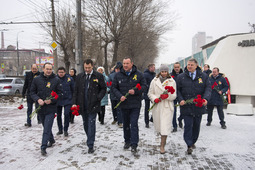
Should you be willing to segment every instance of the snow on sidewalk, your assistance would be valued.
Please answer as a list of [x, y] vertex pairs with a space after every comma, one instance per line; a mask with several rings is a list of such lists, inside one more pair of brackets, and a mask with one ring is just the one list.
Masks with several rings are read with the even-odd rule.
[[167, 139], [166, 150], [166, 154], [163, 155], [159, 153], [159, 149], [160, 137], [155, 134], [153, 124], [150, 123], [150, 128], [145, 128], [143, 112], [143, 107], [141, 113], [139, 120], [139, 130], [140, 139], [137, 154], [133, 155], [130, 150], [124, 150], [123, 130], [116, 125], [112, 125], [112, 115], [110, 106], [106, 107], [105, 125], [101, 125], [97, 120], [96, 129], [95, 154], [87, 154], [88, 149], [86, 145], [86, 136], [83, 129], [81, 116], [75, 117], [75, 123], [69, 125], [69, 137], [55, 135], [58, 131], [56, 119], [54, 122], [53, 132], [56, 142], [51, 148], [47, 148], [47, 156], [41, 156], [40, 149], [42, 134], [42, 125], [38, 125], [35, 117], [32, 122], [32, 127], [30, 128], [24, 126], [26, 119], [26, 109], [18, 110], [16, 104], [11, 104], [7, 107], [10, 104], [1, 104], [0, 109], [0, 169], [8, 170], [17, 169], [100, 169], [159, 169], [188, 169], [238, 169], [254, 169], [255, 165], [255, 137], [254, 133], [255, 129], [255, 116], [237, 116], [225, 114], [227, 129], [225, 130], [221, 129], [216, 111], [214, 112], [212, 125], [210, 127], [206, 126], [206, 114], [203, 117], [200, 136], [196, 144], [197, 148], [194, 150], [192, 155], [187, 155], [185, 143], [183, 139], [183, 129], [178, 128], [177, 133], [171, 133]]

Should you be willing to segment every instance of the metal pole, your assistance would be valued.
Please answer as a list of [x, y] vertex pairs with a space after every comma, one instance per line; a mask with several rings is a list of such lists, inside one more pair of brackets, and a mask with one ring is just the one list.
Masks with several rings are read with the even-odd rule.
[[[53, 41], [57, 42], [56, 41], [56, 30], [55, 15], [54, 4], [54, 0], [51, 0], [52, 14], [52, 31]], [[54, 64], [54, 73], [57, 73], [58, 66], [58, 62], [57, 49], [55, 49], [54, 51], [53, 49]]]
[[83, 57], [82, 50], [82, 39], [81, 22], [81, 0], [76, 0], [76, 17], [77, 15], [76, 20], [76, 32], [75, 49], [75, 60], [76, 66], [75, 64], [77, 72], [79, 73], [83, 72], [83, 64], [82, 57], [83, 59], [82, 55]]
[[19, 33], [23, 32], [25, 31], [21, 31], [17, 33], [17, 55], [18, 63], [17, 72], [17, 76], [19, 76], [20, 67], [19, 69], [20, 66], [19, 65], [19, 52], [18, 41], [18, 37]]

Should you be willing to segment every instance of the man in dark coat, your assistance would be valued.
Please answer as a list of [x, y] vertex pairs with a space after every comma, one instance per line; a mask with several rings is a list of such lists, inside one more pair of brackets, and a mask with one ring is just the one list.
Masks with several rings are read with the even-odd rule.
[[[71, 68], [73, 69], [70, 69], [69, 73], [71, 77], [72, 77], [74, 82], [76, 81], [76, 72], [77, 72], [75, 68]], [[74, 114], [73, 116], [71, 109], [69, 114], [70, 116], [70, 123], [73, 124], [74, 122]]]
[[[144, 74], [139, 71], [138, 71], [131, 58], [128, 57], [123, 59], [123, 66], [120, 71], [115, 76], [114, 80], [112, 84], [112, 90], [116, 97], [122, 102], [119, 107], [121, 108], [123, 119], [123, 126], [124, 136], [125, 142], [124, 149], [128, 149], [131, 145], [131, 152], [136, 153], [139, 139], [138, 120], [141, 106], [142, 94], [146, 89], [146, 81], [143, 75]], [[139, 83], [141, 87], [140, 91], [137, 87], [136, 89], [132, 89]], [[130, 93], [129, 94], [126, 98], [125, 95], [126, 93]]]
[[[34, 78], [40, 75], [40, 71], [39, 73], [38, 68], [36, 64], [32, 64], [31, 66], [31, 70], [30, 72], [26, 72], [25, 78], [25, 82], [23, 87], [22, 96], [24, 99], [26, 94], [27, 98], [27, 123], [25, 123], [25, 126], [31, 127], [31, 120], [30, 116], [32, 112], [33, 108], [33, 104], [34, 102], [31, 97], [30, 94], [30, 89], [32, 82]], [[41, 123], [41, 122], [38, 115], [37, 116], [38, 124]]]
[[[118, 123], [118, 125], [121, 129], [123, 126], [123, 120], [121, 111], [120, 107], [119, 107], [115, 109], [113, 108], [118, 104], [119, 100], [114, 94], [112, 91], [112, 85], [110, 88], [110, 95], [111, 105], [113, 116], [113, 120], [112, 124], [114, 124]], [[115, 65], [114, 70], [111, 74], [110, 72], [109, 78], [109, 82], [107, 83], [113, 82], [115, 75], [119, 72], [121, 67], [122, 67], [122, 63], [121, 62], [117, 62], [116, 67]]]
[[[174, 65], [174, 69], [172, 70], [171, 75], [176, 82], [177, 80], [177, 78], [179, 74], [183, 73], [183, 69], [182, 71], [181, 66], [179, 62], [176, 62]], [[172, 125], [173, 123], [173, 132], [176, 132], [177, 130], [176, 114], [177, 110], [176, 106], [174, 106], [174, 111]], [[182, 120], [183, 119], [181, 113], [180, 116], [178, 118], [179, 123], [179, 127], [181, 128], [183, 127]], [[176, 105], [178, 101], [177, 102], [177, 97], [174, 101], [174, 105]]]
[[[184, 73], [180, 74], [177, 78], [177, 90], [178, 101], [180, 104], [180, 111], [183, 117], [185, 126], [184, 127], [184, 138], [186, 145], [187, 143], [188, 151], [187, 149], [188, 154], [191, 154], [194, 148], [199, 135], [202, 115], [205, 111], [205, 106], [207, 105], [207, 101], [209, 101], [211, 94], [211, 90], [212, 90], [210, 85], [208, 76], [204, 73], [203, 74], [201, 70], [198, 66], [197, 61], [193, 58], [188, 60], [187, 66], [184, 71]], [[193, 104], [187, 104], [185, 100], [197, 98], [197, 94], [202, 96], [200, 97], [204, 99], [203, 105], [202, 107], [198, 107]]]
[[210, 66], [207, 64], [205, 64], [204, 67], [204, 71], [203, 72], [207, 74], [208, 76], [213, 72], [210, 70]]
[[38, 113], [39, 116], [43, 126], [43, 133], [41, 149], [41, 153], [42, 155], [46, 155], [47, 154], [46, 149], [47, 147], [51, 147], [54, 142], [55, 144], [55, 141], [52, 132], [52, 127], [54, 119], [55, 114], [57, 109], [56, 102], [57, 104], [57, 99], [53, 98], [54, 99], [49, 99], [49, 97], [53, 95], [51, 95], [52, 91], [56, 92], [58, 96], [61, 95], [62, 91], [59, 78], [53, 73], [53, 67], [51, 63], [45, 63], [43, 67], [43, 72], [37, 77], [33, 80], [31, 87], [30, 94], [33, 100], [37, 102], [40, 106], [41, 107]]
[[64, 67], [59, 67], [57, 72], [63, 91], [62, 95], [60, 96], [57, 104], [57, 121], [59, 132], [58, 130], [57, 135], [59, 135], [63, 134], [62, 114], [62, 108], [64, 108], [64, 136], [68, 136], [68, 130], [70, 118], [70, 111], [72, 104], [72, 98], [74, 90], [74, 82], [71, 76], [67, 74], [66, 75], [66, 71]]
[[90, 59], [86, 59], [84, 62], [84, 68], [85, 72], [81, 73], [77, 76], [75, 84], [75, 88], [73, 96], [73, 101], [74, 107], [78, 105], [80, 106], [80, 109], [79, 114], [82, 115], [84, 129], [87, 136], [87, 143], [88, 149], [89, 147], [88, 153], [94, 153], [94, 145], [96, 129], [96, 117], [98, 112], [100, 112], [101, 108], [101, 101], [104, 96], [105, 96], [106, 92], [106, 86], [103, 75], [94, 70], [93, 69], [93, 61]]
[[[208, 111], [207, 124], [205, 125], [209, 126], [211, 125], [213, 112], [214, 106], [218, 107], [217, 108], [218, 115], [220, 120], [221, 127], [224, 129], [226, 129], [226, 125], [225, 125], [223, 107], [224, 103], [223, 93], [227, 92], [228, 88], [229, 88], [228, 84], [226, 80], [219, 71], [219, 68], [215, 67], [212, 72], [211, 76], [209, 78], [210, 84], [213, 89], [211, 95], [211, 97], [208, 103], [207, 110]], [[213, 87], [214, 83], [217, 83], [217, 85]]]
[[145, 123], [146, 128], [149, 128], [149, 111], [148, 111], [150, 107], [150, 100], [147, 95], [148, 93], [148, 89], [149, 91], [150, 84], [152, 80], [155, 76], [156, 75], [155, 70], [155, 64], [149, 64], [147, 69], [144, 71], [144, 75], [146, 82], [147, 88], [145, 92], [144, 92], [145, 108], [144, 117]]

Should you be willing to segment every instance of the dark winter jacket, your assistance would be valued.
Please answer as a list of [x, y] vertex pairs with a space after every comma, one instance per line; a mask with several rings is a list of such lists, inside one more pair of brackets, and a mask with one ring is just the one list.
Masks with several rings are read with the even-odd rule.
[[144, 99], [146, 100], [150, 100], [147, 95], [148, 93], [148, 92], [150, 85], [151, 81], [152, 81], [156, 74], [155, 72], [150, 72], [149, 69], [146, 69], [144, 72], [144, 77], [146, 81], [146, 88], [147, 88], [144, 92]]
[[180, 70], [181, 71], [177, 74], [175, 70], [173, 69], [171, 73], [171, 76], [175, 79], [173, 80], [177, 81], [178, 74], [179, 76], [180, 74], [184, 72], [183, 71], [181, 68]]
[[[101, 101], [104, 96], [105, 96], [106, 90], [106, 86], [103, 75], [94, 70], [89, 80], [88, 97], [88, 105], [87, 112], [90, 113], [95, 113], [100, 112], [101, 108]], [[73, 96], [73, 104], [81, 106], [80, 107], [79, 115], [80, 114], [86, 114], [84, 113], [85, 101], [85, 82], [86, 76], [85, 72], [78, 74], [76, 80], [75, 84], [75, 88]]]
[[26, 94], [27, 96], [27, 101], [29, 102], [33, 102], [33, 101], [30, 95], [30, 89], [32, 82], [34, 78], [40, 75], [40, 74], [39, 70], [37, 73], [33, 74], [32, 71], [28, 71], [30, 72], [26, 72], [25, 77], [25, 82], [23, 88], [22, 95], [24, 98]]
[[[44, 74], [43, 72], [33, 80], [30, 91], [31, 98], [36, 102], [40, 99], [45, 100], [49, 97], [51, 96], [51, 92], [53, 91], [55, 92], [60, 96], [62, 92], [62, 89], [59, 78], [53, 73], [48, 77], [44, 76]], [[51, 104], [47, 105], [48, 104], [44, 104], [39, 111], [38, 114], [49, 114], [56, 113], [56, 106], [57, 100], [53, 99], [51, 99]]]
[[[113, 100], [119, 100], [114, 94], [112, 90], [112, 85], [110, 88], [110, 99]], [[116, 74], [116, 72], [112, 72], [111, 74], [110, 72], [108, 83], [113, 82], [114, 78]]]
[[208, 75], [209, 78], [209, 75], [213, 72], [209, 69], [205, 71], [202, 71]]
[[60, 80], [61, 85], [63, 90], [63, 92], [61, 96], [59, 96], [59, 99], [57, 103], [58, 106], [72, 105], [72, 98], [74, 90], [74, 81], [70, 75], [66, 74], [65, 75], [65, 76], [61, 78], [62, 77], [58, 77]]
[[144, 77], [142, 72], [138, 71], [135, 65], [133, 65], [131, 73], [128, 75], [127, 75], [122, 66], [120, 71], [115, 75], [114, 80], [112, 84], [112, 90], [115, 96], [120, 100], [120, 98], [126, 94], [129, 90], [133, 88], [134, 88], [139, 82], [141, 86], [141, 90], [135, 89], [135, 94], [133, 95], [128, 95], [126, 100], [120, 104], [120, 107], [123, 109], [129, 109], [140, 108], [141, 106], [142, 94], [146, 89], [146, 81]]
[[[205, 98], [208, 102], [209, 101], [211, 94], [211, 90], [212, 90], [210, 85], [208, 76], [204, 73], [202, 73], [201, 69], [197, 66], [196, 72], [196, 76], [193, 81], [189, 75], [189, 71], [185, 67], [184, 73], [180, 74], [177, 78], [177, 94], [179, 104], [182, 100], [192, 99], [193, 98], [197, 98], [197, 95], [201, 95], [204, 100]], [[205, 107], [203, 105], [200, 109], [200, 107], [196, 107], [195, 104], [186, 104], [182, 106], [180, 106], [180, 111], [182, 115], [201, 115], [206, 112], [205, 111]]]
[[229, 87], [226, 80], [221, 73], [216, 77], [213, 77], [212, 73], [209, 78], [210, 83], [211, 87], [212, 87], [215, 82], [219, 85], [214, 89], [212, 90], [211, 97], [208, 103], [208, 105], [222, 105], [224, 104], [223, 100], [221, 96], [217, 91], [218, 90], [222, 91], [222, 93], [225, 93], [228, 89]]

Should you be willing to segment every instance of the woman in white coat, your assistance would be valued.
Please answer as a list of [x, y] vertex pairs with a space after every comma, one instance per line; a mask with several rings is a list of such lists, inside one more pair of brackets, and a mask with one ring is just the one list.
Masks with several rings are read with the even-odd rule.
[[[166, 143], [167, 136], [171, 133], [172, 126], [172, 122], [174, 109], [174, 101], [176, 97], [176, 83], [174, 79], [170, 76], [169, 72], [169, 68], [165, 65], [161, 65], [159, 69], [160, 73], [152, 80], [148, 93], [148, 98], [149, 96], [150, 100], [157, 104], [153, 107], [152, 111], [153, 121], [156, 132], [160, 133], [161, 137], [160, 149], [160, 153], [162, 154], [166, 153], [164, 148]], [[174, 94], [169, 93], [167, 98], [163, 100], [159, 101], [159, 98], [161, 94], [165, 91], [165, 86], [172, 86], [175, 90]]]

